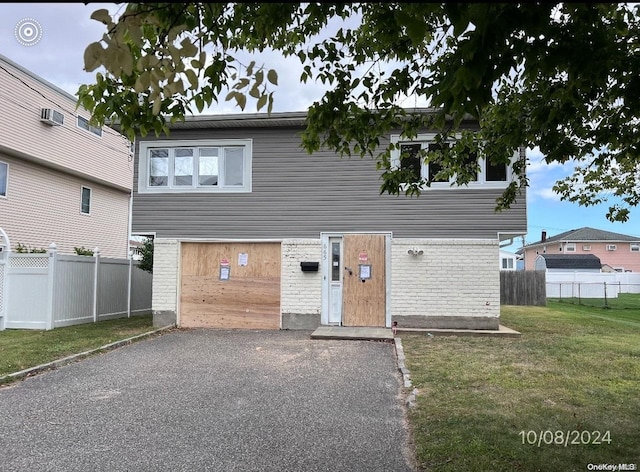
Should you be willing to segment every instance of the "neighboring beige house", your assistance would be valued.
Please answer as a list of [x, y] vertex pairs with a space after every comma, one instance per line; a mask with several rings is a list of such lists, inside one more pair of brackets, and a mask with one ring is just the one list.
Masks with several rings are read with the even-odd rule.
[[19, 244], [30, 248], [47, 249], [52, 241], [56, 244], [59, 252], [73, 254], [75, 247], [98, 248], [103, 256], [124, 258], [128, 256], [130, 207], [133, 172], [129, 141], [111, 127], [95, 128], [88, 125], [89, 113], [81, 108], [76, 109], [76, 98], [0, 55], [0, 192], [0, 227], [8, 236], [13, 251]]
[[548, 237], [546, 231], [542, 231], [540, 241], [524, 246], [519, 252], [524, 254], [525, 270], [535, 270], [535, 265], [539, 255], [547, 254], [554, 255], [592, 255], [598, 258], [603, 266], [608, 266], [619, 272], [640, 272], [640, 237], [621, 234], [588, 227], [584, 227]]

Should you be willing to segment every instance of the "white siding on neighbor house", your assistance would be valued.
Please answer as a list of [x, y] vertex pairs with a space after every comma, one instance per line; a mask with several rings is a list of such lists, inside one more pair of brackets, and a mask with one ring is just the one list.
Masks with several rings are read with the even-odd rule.
[[[282, 241], [281, 290], [281, 314], [316, 315], [320, 316], [322, 303], [322, 282], [321, 241], [317, 239], [291, 239]], [[319, 262], [319, 272], [302, 272], [300, 265], [302, 261]]]
[[515, 254], [500, 250], [499, 253], [499, 269], [507, 271], [515, 271], [517, 267], [517, 258]]
[[[36, 248], [48, 249], [50, 242], [56, 243], [59, 254], [74, 254], [74, 247], [83, 247], [92, 250], [98, 246], [103, 256], [124, 258], [128, 256], [129, 212], [129, 193], [111, 188], [23, 160], [6, 156], [0, 150], [0, 161], [9, 163], [9, 172], [7, 196], [0, 199], [0, 227], [6, 231], [11, 241], [13, 250], [18, 243]], [[81, 214], [81, 186], [91, 187], [91, 207], [89, 215]]]
[[[42, 80], [38, 80], [32, 75], [0, 56], [0, 82], [2, 86], [0, 93], [0, 149], [13, 154], [41, 161], [55, 167], [124, 189], [132, 189], [133, 166], [129, 161], [129, 148], [128, 141], [113, 129], [105, 127], [101, 137], [77, 127], [77, 114], [89, 119], [90, 114], [81, 108], [76, 110], [76, 102], [73, 96]], [[41, 108], [53, 108], [64, 114], [64, 124], [60, 126], [51, 126], [40, 121]]]
[[177, 314], [178, 292], [179, 242], [174, 239], [161, 239], [154, 239], [154, 251], [152, 301], [152, 309], [154, 312], [159, 311], [171, 311]]
[[[393, 316], [480, 316], [500, 318], [500, 291], [499, 270], [495, 263], [499, 252], [497, 240], [394, 239], [392, 243], [392, 276], [391, 295]], [[415, 256], [407, 254], [410, 249], [423, 250], [423, 255]]]

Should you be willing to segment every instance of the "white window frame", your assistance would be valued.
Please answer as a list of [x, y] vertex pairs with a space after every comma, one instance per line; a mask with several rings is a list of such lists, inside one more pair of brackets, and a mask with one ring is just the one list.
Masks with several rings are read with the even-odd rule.
[[574, 243], [566, 243], [565, 246], [565, 252], [576, 252], [576, 244]]
[[609, 251], [613, 251], [617, 250], [617, 245], [613, 244], [607, 244], [606, 246], [606, 250]]
[[[230, 139], [210, 140], [171, 140], [143, 141], [139, 142], [138, 177], [138, 193], [142, 194], [163, 193], [250, 193], [252, 189], [252, 139]], [[224, 147], [243, 147], [243, 186], [227, 186], [223, 185], [209, 186], [199, 186], [197, 182], [197, 175], [193, 176], [193, 186], [172, 186], [173, 168], [173, 150], [177, 148], [221, 148]], [[149, 186], [150, 151], [156, 149], [169, 149], [169, 173], [167, 186]], [[219, 178], [223, 173], [224, 159], [219, 159]]]
[[583, 245], [582, 248], [583, 251], [591, 251], [591, 245]]
[[501, 269], [504, 270], [514, 270], [515, 266], [514, 262], [514, 258], [510, 257], [502, 257], [501, 260]]
[[5, 179], [4, 184], [5, 190], [4, 194], [0, 194], [0, 198], [7, 198], [8, 194], [9, 173], [9, 166], [8, 162], [0, 161], [0, 166], [5, 166], [6, 171], [5, 174]]
[[[98, 128], [93, 126], [89, 124], [89, 119], [86, 118], [79, 115], [77, 115], [76, 120], [76, 124], [78, 128], [89, 132], [101, 138], [103, 133], [102, 128]], [[81, 123], [82, 120], [82, 125]]]
[[[80, 213], [83, 215], [91, 215], [92, 199], [92, 188], [91, 188], [84, 185], [82, 187], [81, 185], [80, 200]], [[84, 191], [85, 189], [89, 191], [89, 200], [88, 205], [89, 207], [88, 212], [83, 211], [84, 195]]]
[[[432, 182], [430, 187], [424, 187], [424, 190], [433, 189], [449, 189], [472, 188], [499, 189], [505, 189], [514, 178], [512, 166], [515, 161], [519, 158], [519, 150], [513, 154], [507, 166], [506, 173], [506, 179], [503, 181], [486, 181], [486, 159], [483, 157], [479, 157], [479, 168], [477, 180], [471, 181], [465, 185], [459, 186], [455, 184], [455, 175], [450, 178], [448, 182]], [[395, 134], [390, 136], [391, 143], [395, 144], [397, 148], [391, 151], [391, 163], [392, 169], [400, 169], [400, 145], [405, 144], [414, 144], [421, 143], [424, 150], [429, 143], [434, 143], [435, 139], [436, 133], [425, 133], [417, 135], [414, 139], [404, 139], [399, 135]], [[424, 181], [428, 180], [429, 171], [427, 163], [421, 162], [421, 177]], [[452, 143], [456, 141], [452, 139], [445, 142]], [[461, 138], [460, 133], [454, 138]]]
[[640, 244], [636, 243], [630, 243], [630, 252], [640, 252]]

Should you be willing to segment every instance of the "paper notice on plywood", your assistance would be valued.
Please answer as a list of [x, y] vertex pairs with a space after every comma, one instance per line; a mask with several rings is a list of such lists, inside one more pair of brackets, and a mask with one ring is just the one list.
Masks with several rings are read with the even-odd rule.
[[247, 266], [248, 264], [248, 254], [246, 253], [239, 253], [238, 256], [238, 266]]

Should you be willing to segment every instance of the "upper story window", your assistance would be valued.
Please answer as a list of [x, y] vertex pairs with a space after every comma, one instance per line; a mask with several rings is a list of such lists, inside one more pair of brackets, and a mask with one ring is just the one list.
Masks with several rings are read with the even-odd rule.
[[[630, 251], [633, 252], [640, 252], [640, 244], [632, 243], [630, 245]], [[0, 171], [0, 178], [1, 176], [1, 169]], [[1, 191], [1, 187], [0, 189]]]
[[81, 189], [81, 214], [90, 214], [91, 206], [91, 189], [83, 186]]
[[583, 251], [591, 251], [591, 245], [583, 245], [582, 247]]
[[574, 243], [566, 243], [565, 247], [565, 251], [568, 252], [576, 252], [576, 244]]
[[200, 141], [163, 141], [141, 142], [140, 147], [138, 193], [167, 192], [251, 192], [251, 183], [252, 145], [251, 140], [202, 140]]
[[3, 162], [0, 162], [0, 197], [6, 197], [7, 193], [8, 177], [8, 164]]
[[[451, 146], [453, 142], [438, 143], [434, 142], [435, 134], [424, 134], [411, 141], [402, 141], [398, 135], [391, 135], [391, 142], [399, 145], [399, 149], [394, 149], [391, 154], [392, 166], [408, 170], [412, 177], [411, 182], [417, 182], [421, 180], [431, 183], [431, 188], [457, 188], [451, 184], [455, 182], [455, 175], [450, 179], [435, 178], [442, 169], [441, 164], [436, 161], [426, 163], [420, 154], [422, 150], [427, 151], [434, 151], [439, 149], [443, 146]], [[498, 188], [506, 188], [512, 178], [510, 166], [503, 164], [493, 164], [483, 157], [479, 157], [471, 154], [468, 159], [478, 160], [479, 170], [470, 180], [468, 187]], [[511, 162], [519, 156], [516, 152], [511, 160]]]
[[77, 118], [77, 126], [82, 129], [86, 130], [98, 136], [102, 136], [102, 130], [103, 129], [92, 126], [89, 124], [89, 120], [83, 117], [79, 116]]

